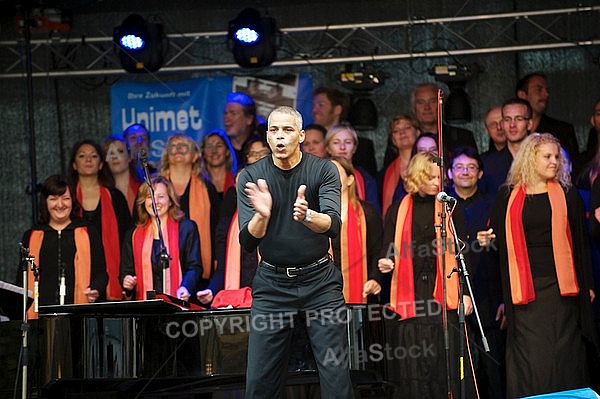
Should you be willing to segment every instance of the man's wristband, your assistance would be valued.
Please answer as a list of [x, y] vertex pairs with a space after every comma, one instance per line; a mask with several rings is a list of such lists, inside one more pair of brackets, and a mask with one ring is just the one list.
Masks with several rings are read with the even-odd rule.
[[310, 222], [312, 219], [312, 210], [308, 208], [304, 218], [303, 222]]

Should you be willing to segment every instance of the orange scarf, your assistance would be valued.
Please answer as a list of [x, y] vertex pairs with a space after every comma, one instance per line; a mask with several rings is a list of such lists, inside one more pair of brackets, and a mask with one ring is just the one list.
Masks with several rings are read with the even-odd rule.
[[[90, 286], [91, 272], [91, 253], [89, 236], [86, 227], [78, 227], [74, 229], [75, 252], [74, 261], [74, 303], [78, 304], [89, 303], [88, 297], [82, 292]], [[29, 242], [30, 252], [41, 269], [43, 261], [40, 258], [40, 252], [44, 237], [44, 231], [40, 230], [32, 230]], [[34, 276], [32, 270], [28, 270], [28, 289], [33, 291], [34, 283]], [[28, 319], [37, 319], [38, 315], [33, 306], [27, 311]]]
[[[395, 235], [395, 257], [394, 261], [395, 267], [393, 271], [391, 286], [391, 308], [405, 319], [415, 317], [415, 307], [414, 274], [412, 256], [412, 228], [413, 202], [412, 195], [408, 194], [401, 201], [397, 216]], [[448, 244], [446, 251], [443, 255], [445, 259], [445, 271], [442, 271], [442, 260], [441, 256], [436, 256], [436, 277], [433, 295], [434, 299], [441, 304], [443, 303], [443, 279], [457, 266], [457, 262], [452, 251], [452, 239], [447, 239]], [[452, 277], [446, 281], [447, 295], [447, 309], [457, 309], [459, 289], [457, 273], [452, 273]], [[441, 226], [441, 203], [435, 200], [434, 221], [435, 226]], [[441, 231], [437, 227], [436, 232], [436, 254], [440, 255], [442, 250]], [[448, 216], [446, 220], [446, 231], [450, 233]]]
[[367, 228], [365, 215], [362, 207], [359, 203], [356, 210], [352, 204], [348, 204], [345, 221], [341, 226], [340, 243], [340, 250], [341, 260], [340, 264], [344, 283], [343, 288], [343, 292], [346, 303], [353, 304], [364, 304], [368, 301], [362, 295], [364, 283], [368, 280], [367, 257], [367, 247], [366, 238]]
[[400, 157], [397, 157], [388, 167], [385, 172], [383, 183], [382, 192], [382, 213], [385, 217], [387, 210], [392, 203], [394, 194], [397, 186], [401, 178], [401, 162]]
[[241, 267], [241, 246], [239, 242], [239, 227], [238, 212], [236, 210], [231, 221], [228, 232], [226, 244], [224, 283], [224, 289], [228, 290], [231, 289], [240, 289]]
[[199, 177], [193, 175], [190, 180], [189, 209], [189, 218], [196, 223], [199, 231], [201, 256], [203, 269], [202, 278], [209, 279], [212, 273], [213, 267], [212, 262], [211, 229], [210, 221], [211, 209], [211, 205], [206, 185]]
[[358, 169], [354, 168], [354, 176], [355, 176], [357, 192], [360, 199], [364, 201], [366, 197], [365, 188], [364, 178]]
[[[135, 273], [137, 278], [136, 291], [136, 300], [142, 300], [146, 299], [146, 292], [154, 290], [152, 260], [153, 233], [152, 224], [155, 220], [149, 220], [144, 226], [140, 226], [135, 229], [132, 236], [133, 253]], [[179, 223], [168, 217], [166, 227], [166, 235], [164, 231], [165, 227], [163, 224], [163, 236], [164, 244], [171, 258], [169, 264], [169, 269], [166, 274], [164, 285], [166, 294], [175, 296], [177, 291], [181, 284], [182, 276], [179, 254]]]
[[[535, 292], [528, 254], [522, 218], [522, 213], [526, 194], [524, 186], [514, 187], [509, 198], [506, 216], [506, 238], [510, 284], [513, 305], [525, 305], [535, 300]], [[564, 192], [560, 184], [554, 181], [549, 181], [547, 185], [551, 209], [552, 243], [556, 271], [561, 296], [576, 296], [579, 292], [573, 257], [572, 240], [568, 217], [566, 201]]]
[[140, 182], [135, 179], [132, 175], [130, 175], [127, 193], [126, 198], [128, 205], [129, 210], [132, 215], [133, 215], [133, 211], [138, 191], [141, 184]]
[[[109, 279], [106, 295], [108, 300], [122, 300], [122, 288], [118, 280], [120, 269], [120, 239], [118, 226], [115, 212], [113, 206], [110, 190], [104, 186], [100, 186], [100, 202], [101, 224], [101, 233], [104, 250], [107, 271]], [[77, 198], [81, 205], [83, 204], [81, 186], [78, 183], [77, 188]], [[79, 214], [83, 217], [83, 208]]]

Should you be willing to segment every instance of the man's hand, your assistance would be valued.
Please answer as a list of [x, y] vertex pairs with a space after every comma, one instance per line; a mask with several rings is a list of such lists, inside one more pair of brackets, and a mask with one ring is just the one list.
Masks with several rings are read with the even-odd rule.
[[271, 213], [272, 205], [272, 198], [267, 185], [266, 181], [263, 179], [258, 179], [256, 184], [251, 182], [246, 183], [245, 187], [245, 191], [256, 212], [265, 218], [269, 218]]
[[482, 231], [478, 231], [477, 234], [477, 240], [480, 246], [483, 247], [487, 247], [490, 243], [492, 240], [496, 238], [496, 236], [493, 232], [493, 231], [492, 227], [490, 229]]
[[300, 185], [297, 192], [297, 197], [294, 204], [293, 213], [293, 219], [296, 221], [303, 222], [306, 216], [308, 208], [308, 203], [305, 198], [306, 185]]
[[178, 289], [176, 294], [177, 298], [178, 298], [184, 301], [188, 301], [190, 296], [190, 294], [186, 287], [182, 286], [181, 285]]
[[98, 290], [93, 290], [89, 287], [87, 287], [83, 292], [87, 297], [89, 302], [91, 303], [95, 302], [98, 298], [99, 297], [99, 293]]

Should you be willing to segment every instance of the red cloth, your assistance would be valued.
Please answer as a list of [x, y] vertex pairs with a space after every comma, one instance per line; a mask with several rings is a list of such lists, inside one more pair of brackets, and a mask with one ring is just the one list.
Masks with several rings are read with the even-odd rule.
[[[505, 221], [506, 225], [506, 238], [508, 257], [509, 274], [512, 300], [514, 305], [522, 305], [527, 304], [535, 300], [535, 292], [528, 254], [522, 218], [523, 207], [526, 195], [525, 187], [519, 186], [512, 190], [509, 199]], [[574, 296], [579, 293], [579, 289], [574, 264], [571, 232], [568, 220], [568, 214], [564, 192], [560, 184], [554, 181], [549, 181], [547, 185], [551, 209], [552, 241], [553, 253], [560, 292], [562, 296]]]
[[365, 304], [367, 299], [362, 296], [363, 287], [368, 278], [367, 261], [366, 236], [366, 228], [367, 230], [365, 215], [361, 205], [359, 203], [356, 210], [352, 204], [348, 204], [347, 211], [347, 216], [342, 224], [340, 238], [340, 250], [341, 260], [340, 264], [344, 283], [343, 288], [343, 292], [346, 303], [357, 304]]
[[[119, 282], [120, 264], [120, 239], [118, 225], [115, 212], [113, 206], [110, 190], [104, 186], [100, 186], [100, 202], [101, 224], [101, 233], [109, 282], [108, 283], [106, 294], [108, 300], [122, 300], [122, 289]], [[82, 204], [83, 202], [82, 194], [80, 185], [78, 183], [76, 192], [78, 201]], [[79, 214], [83, 217], [83, 208]]]
[[[402, 199], [397, 216], [395, 237], [396, 255], [394, 261], [395, 267], [393, 271], [391, 286], [391, 308], [404, 319], [415, 317], [414, 271], [412, 258], [413, 254], [408, 249], [412, 240], [412, 224], [413, 202], [412, 196], [408, 194]], [[445, 259], [445, 271], [442, 271], [442, 260], [440, 255], [436, 257], [436, 278], [433, 296], [436, 301], [443, 304], [443, 278], [451, 273], [452, 269], [457, 265], [456, 259], [449, 249], [454, 248], [449, 243], [446, 251], [443, 255]], [[447, 309], [458, 309], [458, 273], [452, 273], [452, 277], [446, 280], [447, 294]], [[441, 221], [439, 215], [441, 211], [441, 204], [436, 200], [433, 223], [437, 226], [441, 226]], [[436, 228], [436, 238], [440, 240], [440, 229]], [[448, 224], [449, 218], [446, 218], [447, 231], [450, 231]], [[441, 245], [438, 245], [437, 251], [441, 251]]]
[[211, 307], [214, 308], [224, 308], [228, 307], [239, 308], [250, 308], [252, 304], [252, 291], [250, 287], [244, 287], [240, 289], [222, 290], [217, 293], [214, 298]]

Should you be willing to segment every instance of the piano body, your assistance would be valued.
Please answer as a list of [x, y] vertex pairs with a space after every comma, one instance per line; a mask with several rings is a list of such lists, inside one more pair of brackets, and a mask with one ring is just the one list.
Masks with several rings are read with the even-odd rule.
[[[190, 310], [161, 298], [152, 300], [40, 307], [40, 318], [31, 322], [29, 342], [34, 342], [30, 351], [29, 381], [38, 389], [39, 397], [56, 398], [93, 398], [90, 393], [94, 392], [104, 399], [132, 397], [141, 398], [159, 398], [178, 397], [182, 394], [199, 395], [204, 393], [243, 389], [246, 369], [246, 358], [250, 316], [250, 309], [202, 310]], [[388, 389], [384, 380], [386, 363], [373, 354], [373, 349], [385, 343], [382, 308], [378, 305], [348, 305], [347, 335], [350, 351], [349, 359], [353, 384], [356, 391], [364, 390], [360, 397], [382, 397]], [[288, 385], [292, 386], [318, 382], [316, 366], [305, 330], [295, 327], [292, 352], [288, 367]]]

